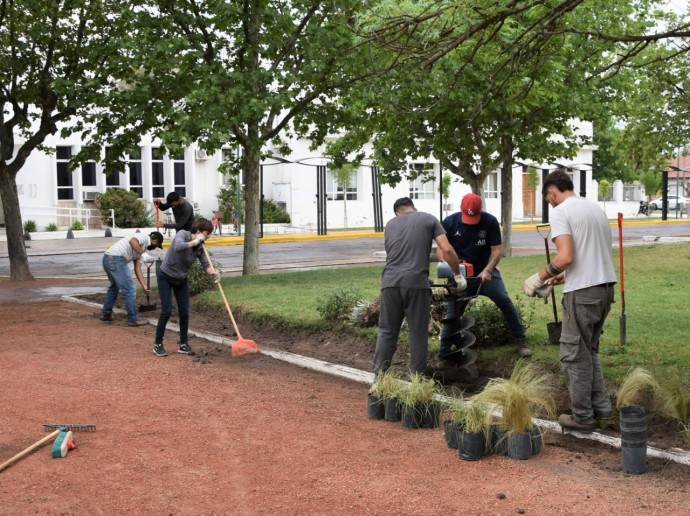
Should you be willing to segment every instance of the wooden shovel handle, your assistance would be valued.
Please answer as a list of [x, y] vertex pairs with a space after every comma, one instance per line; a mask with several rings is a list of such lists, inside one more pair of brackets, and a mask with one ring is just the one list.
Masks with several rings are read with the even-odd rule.
[[0, 472], [18, 461], [31, 453], [52, 439], [58, 436], [61, 430], [58, 429], [43, 438], [16, 455], [7, 461], [0, 465]]
[[[226, 308], [229, 315], [238, 339], [242, 338], [234, 318], [225, 295], [220, 283], [217, 284], [222, 297]], [[211, 268], [215, 274], [215, 269], [212, 261], [204, 245], [202, 244], [203, 250], [209, 262]]]

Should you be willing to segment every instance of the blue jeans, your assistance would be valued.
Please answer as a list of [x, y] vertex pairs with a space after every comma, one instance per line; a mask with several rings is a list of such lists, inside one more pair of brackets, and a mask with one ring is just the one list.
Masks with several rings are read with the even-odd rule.
[[[499, 271], [494, 268], [491, 281], [480, 285], [478, 279], [472, 277], [468, 281], [468, 286], [465, 292], [468, 295], [475, 295], [479, 288], [479, 295], [488, 297], [491, 301], [495, 303], [502, 313], [511, 335], [515, 338], [520, 338], [525, 336], [525, 331], [518, 312], [507, 292]], [[452, 318], [463, 313], [468, 302], [458, 303], [454, 300], [449, 300], [448, 302], [446, 318]], [[452, 333], [453, 327], [444, 325], [441, 336], [443, 338], [446, 331]], [[451, 349], [441, 349], [439, 353], [442, 354], [449, 353]]]
[[134, 322], [137, 320], [136, 297], [136, 291], [128, 264], [123, 257], [104, 254], [102, 264], [110, 282], [105, 298], [101, 313], [105, 316], [112, 314], [113, 307], [119, 291], [122, 291], [126, 309], [128, 322]]
[[179, 284], [172, 284], [170, 279], [160, 268], [156, 273], [158, 287], [161, 303], [161, 311], [157, 325], [155, 342], [162, 345], [166, 326], [172, 312], [172, 295], [174, 293], [177, 304], [179, 319], [179, 326], [180, 344], [188, 344], [188, 334], [190, 307], [190, 303], [189, 284], [187, 278]]

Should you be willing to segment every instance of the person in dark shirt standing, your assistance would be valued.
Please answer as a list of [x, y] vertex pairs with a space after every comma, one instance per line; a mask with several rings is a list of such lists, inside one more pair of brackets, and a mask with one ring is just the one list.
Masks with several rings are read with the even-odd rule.
[[194, 210], [191, 204], [176, 192], [171, 192], [166, 197], [167, 203], [163, 203], [160, 199], [154, 199], [152, 204], [156, 205], [161, 212], [165, 211], [171, 208], [176, 222], [161, 224], [164, 229], [173, 229], [177, 231], [183, 230], [190, 231], [194, 220]]
[[493, 301], [502, 312], [517, 348], [518, 355], [524, 358], [532, 356], [526, 344], [525, 331], [518, 312], [508, 294], [497, 266], [502, 255], [502, 240], [500, 227], [497, 218], [482, 210], [482, 199], [478, 195], [471, 193], [464, 196], [461, 202], [461, 211], [445, 218], [442, 223], [449, 241], [456, 252], [460, 260], [472, 264], [475, 275], [479, 281], [468, 282], [467, 294], [475, 294], [479, 288], [479, 294], [487, 297]]
[[394, 203], [395, 217], [386, 223], [384, 238], [386, 261], [381, 280], [379, 329], [374, 356], [374, 373], [386, 372], [391, 365], [403, 321], [407, 317], [409, 338], [410, 368], [412, 373], [424, 373], [426, 369], [428, 348], [428, 326], [430, 318], [431, 291], [429, 281], [429, 257], [434, 240], [455, 275], [456, 288], [465, 288], [465, 280], [460, 274], [457, 257], [449, 243], [438, 219], [430, 214], [417, 211], [411, 198], [403, 197]]

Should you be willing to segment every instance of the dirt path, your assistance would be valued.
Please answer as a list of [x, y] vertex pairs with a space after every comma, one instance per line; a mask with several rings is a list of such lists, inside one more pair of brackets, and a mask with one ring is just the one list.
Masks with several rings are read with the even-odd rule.
[[78, 447], [62, 459], [51, 459], [49, 445], [0, 473], [0, 511], [4, 514], [119, 514], [123, 513], [218, 514], [515, 514], [523, 510], [527, 514], [687, 514], [687, 467], [650, 460], [648, 473], [640, 476], [623, 475], [618, 452], [592, 444], [568, 443], [570, 436], [548, 435], [544, 452], [525, 462], [492, 455], [477, 462], [460, 461], [455, 451], [447, 449], [441, 429], [409, 431], [399, 425], [365, 418], [366, 386], [296, 368], [262, 356], [234, 360], [227, 349], [192, 338], [190, 343], [198, 352], [194, 358], [176, 354], [160, 359], [151, 354], [154, 327], [135, 328], [100, 322], [95, 309], [63, 302], [0, 306], [3, 335], [0, 347], [4, 391], [0, 407], [0, 459], [4, 461], [45, 435], [43, 422], [95, 423], [98, 431], [75, 435]]

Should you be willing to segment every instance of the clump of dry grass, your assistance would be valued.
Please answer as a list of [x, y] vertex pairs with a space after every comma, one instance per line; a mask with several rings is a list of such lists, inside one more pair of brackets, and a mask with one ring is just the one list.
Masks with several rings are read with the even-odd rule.
[[642, 398], [646, 393], [657, 394], [660, 388], [658, 382], [649, 371], [641, 367], [636, 367], [625, 377], [617, 392], [616, 407], [618, 409], [629, 405], [638, 404], [642, 401]]
[[549, 374], [540, 374], [532, 363], [522, 360], [517, 362], [509, 379], [497, 378], [490, 380], [484, 389], [472, 399], [500, 408], [502, 412], [502, 418], [500, 426], [505, 430], [511, 430], [517, 433], [524, 433], [532, 427], [532, 418], [542, 414], [551, 417], [555, 414], [554, 391]]

